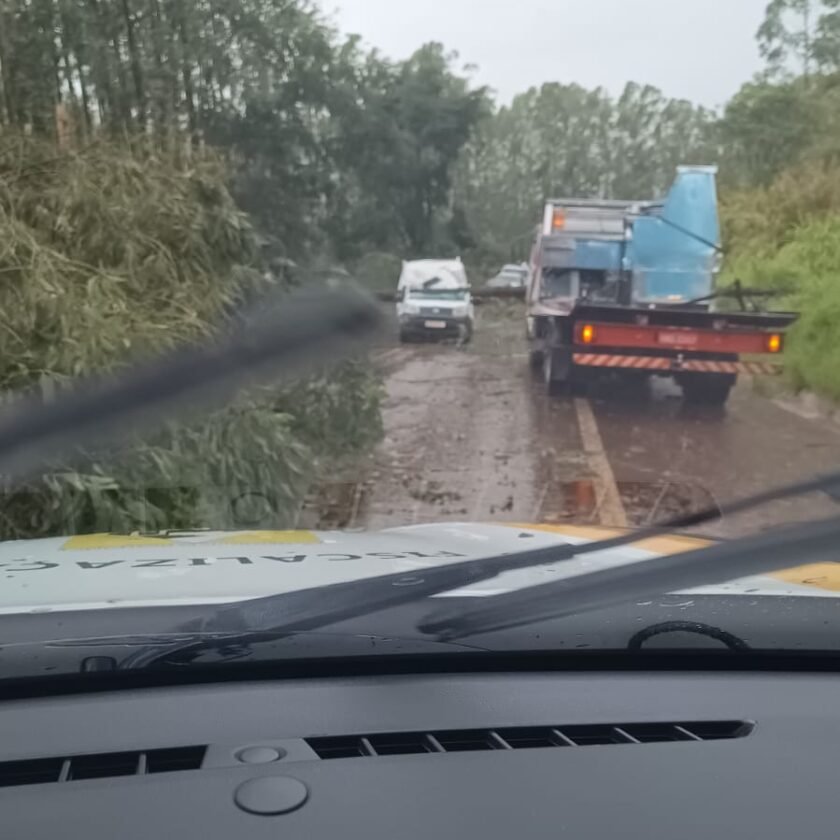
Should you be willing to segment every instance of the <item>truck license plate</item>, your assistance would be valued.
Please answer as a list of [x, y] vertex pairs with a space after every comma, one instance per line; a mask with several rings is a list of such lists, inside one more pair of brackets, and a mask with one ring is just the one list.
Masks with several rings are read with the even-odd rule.
[[446, 328], [446, 321], [428, 320], [424, 322], [424, 327], [431, 329], [442, 329]]
[[696, 346], [699, 340], [698, 333], [685, 331], [669, 331], [658, 333], [658, 343], [671, 346], [687, 347]]

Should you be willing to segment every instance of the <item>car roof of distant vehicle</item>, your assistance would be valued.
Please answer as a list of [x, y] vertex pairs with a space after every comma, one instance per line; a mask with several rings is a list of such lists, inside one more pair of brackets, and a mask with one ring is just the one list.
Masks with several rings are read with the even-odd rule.
[[398, 288], [416, 287], [450, 289], [467, 288], [469, 283], [465, 268], [460, 258], [443, 260], [429, 259], [410, 261], [403, 261]]
[[527, 277], [528, 270], [526, 266], [511, 264], [505, 266], [494, 276], [486, 284], [492, 287], [511, 287], [524, 285]]

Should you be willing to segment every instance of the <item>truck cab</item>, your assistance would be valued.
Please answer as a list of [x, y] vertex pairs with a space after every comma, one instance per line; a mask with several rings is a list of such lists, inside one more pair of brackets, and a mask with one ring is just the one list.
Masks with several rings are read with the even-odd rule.
[[474, 306], [466, 271], [460, 259], [450, 260], [423, 260], [403, 262], [397, 293], [397, 316], [401, 342], [426, 337], [434, 338], [455, 337], [464, 344], [472, 338], [474, 320]]

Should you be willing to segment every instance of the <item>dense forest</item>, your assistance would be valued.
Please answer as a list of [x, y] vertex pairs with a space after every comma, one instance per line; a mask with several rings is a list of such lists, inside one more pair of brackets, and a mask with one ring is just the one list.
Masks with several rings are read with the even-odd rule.
[[476, 86], [455, 55], [440, 44], [426, 44], [406, 61], [393, 61], [334, 31], [311, 0], [5, 0], [0, 6], [0, 125], [34, 135], [57, 137], [64, 148], [81, 149], [95, 140], [138, 140], [183, 158], [204, 146], [217, 150], [228, 164], [232, 195], [279, 255], [306, 262], [325, 257], [348, 264], [374, 253], [413, 256], [457, 250], [493, 263], [528, 230], [546, 193], [645, 198], [663, 191], [680, 161], [719, 162], [724, 188], [767, 187], [780, 172], [808, 158], [830, 159], [836, 152], [837, 72], [840, 67], [840, 0], [771, 0], [756, 39], [767, 62], [764, 74], [746, 84], [720, 115], [630, 81], [618, 97], [563, 81], [550, 81], [497, 107], [489, 90]]
[[[0, 388], [12, 389], [106, 368], [155, 342], [206, 334], [225, 309], [266, 282], [304, 282], [317, 268], [343, 266], [365, 282], [393, 284], [400, 258], [462, 254], [478, 277], [523, 254], [546, 194], [645, 198], [663, 192], [679, 162], [719, 163], [727, 257], [725, 278], [778, 288], [781, 302], [804, 311], [789, 346], [791, 382], [840, 397], [840, 0], [771, 0], [756, 38], [767, 65], [718, 114], [630, 81], [618, 97], [565, 80], [549, 81], [500, 106], [444, 44], [425, 44], [406, 60], [395, 61], [337, 32], [311, 0], [0, 0]], [[284, 515], [291, 516], [319, 455], [368, 445], [377, 435], [377, 383], [362, 365], [288, 393], [261, 395], [248, 415], [257, 449], [204, 460], [198, 483], [267, 482]], [[140, 448], [131, 465], [96, 464], [84, 475], [56, 471], [44, 481], [95, 490], [106, 501], [110, 489], [159, 467], [177, 485], [183, 472], [195, 473], [196, 453], [233, 440], [244, 413], [212, 418], [203, 429], [172, 429]], [[30, 501], [7, 514], [0, 531], [18, 533], [62, 527], [55, 509]], [[132, 507], [103, 503], [106, 514], [75, 511], [103, 526], [132, 524]], [[189, 505], [180, 518], [162, 513], [155, 525], [194, 524], [195, 509]]]

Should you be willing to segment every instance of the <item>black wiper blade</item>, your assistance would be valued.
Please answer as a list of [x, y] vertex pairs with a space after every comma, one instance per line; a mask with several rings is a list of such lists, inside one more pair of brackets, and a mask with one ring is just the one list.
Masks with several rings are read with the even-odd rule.
[[[255, 633], [270, 634], [274, 637], [321, 628], [345, 620], [401, 605], [492, 578], [504, 571], [551, 563], [574, 555], [577, 549], [588, 547], [568, 545], [523, 551], [516, 554], [473, 559], [409, 573], [401, 572], [252, 599], [217, 608], [210, 616], [180, 626], [176, 631], [186, 634], [219, 634], [218, 644], [229, 643], [241, 634], [246, 636]], [[204, 637], [191, 642], [175, 644], [162, 651], [151, 648], [130, 654], [119, 666], [126, 669], [152, 667], [175, 654], [180, 654], [197, 647], [204, 649], [215, 642]]]
[[799, 551], [810, 563], [836, 561], [840, 534], [840, 517], [784, 529], [779, 529], [679, 554], [661, 556], [631, 564], [604, 569], [484, 599], [478, 608], [465, 611], [440, 610], [430, 615], [417, 626], [420, 631], [431, 635], [440, 641], [448, 641], [558, 618], [672, 592], [787, 568]]
[[[639, 542], [686, 525], [694, 525], [726, 515], [745, 511], [768, 502], [836, 486], [840, 480], [840, 472], [780, 487], [725, 505], [589, 543], [560, 545], [462, 561], [409, 573], [398, 573], [258, 598], [221, 607], [208, 617], [177, 629], [184, 632], [229, 633], [253, 631], [278, 634], [313, 630], [341, 621], [391, 608], [490, 579], [504, 572], [563, 562], [582, 556]], [[419, 629], [444, 637], [463, 618], [468, 618], [473, 612], [438, 613]], [[151, 666], [181, 648], [176, 647], [163, 654], [153, 651], [127, 658], [122, 667], [131, 668]], [[481, 599], [488, 606], [505, 602], [498, 600], [518, 595], [513, 593]], [[632, 574], [642, 564], [632, 564], [627, 571]], [[741, 539], [725, 544], [732, 547], [742, 545]], [[727, 570], [723, 579], [733, 579]]]
[[21, 399], [0, 415], [0, 473], [8, 480], [21, 480], [59, 459], [72, 457], [80, 447], [124, 442], [129, 434], [143, 432], [165, 420], [226, 405], [242, 389], [296, 377], [320, 365], [339, 361], [372, 337], [382, 321], [380, 308], [372, 297], [347, 287], [340, 289], [311, 289], [292, 294], [272, 294], [234, 319], [228, 329], [214, 341], [180, 348], [153, 361], [135, 364], [116, 375], [84, 378], [61, 390], [49, 404], [39, 398]]

